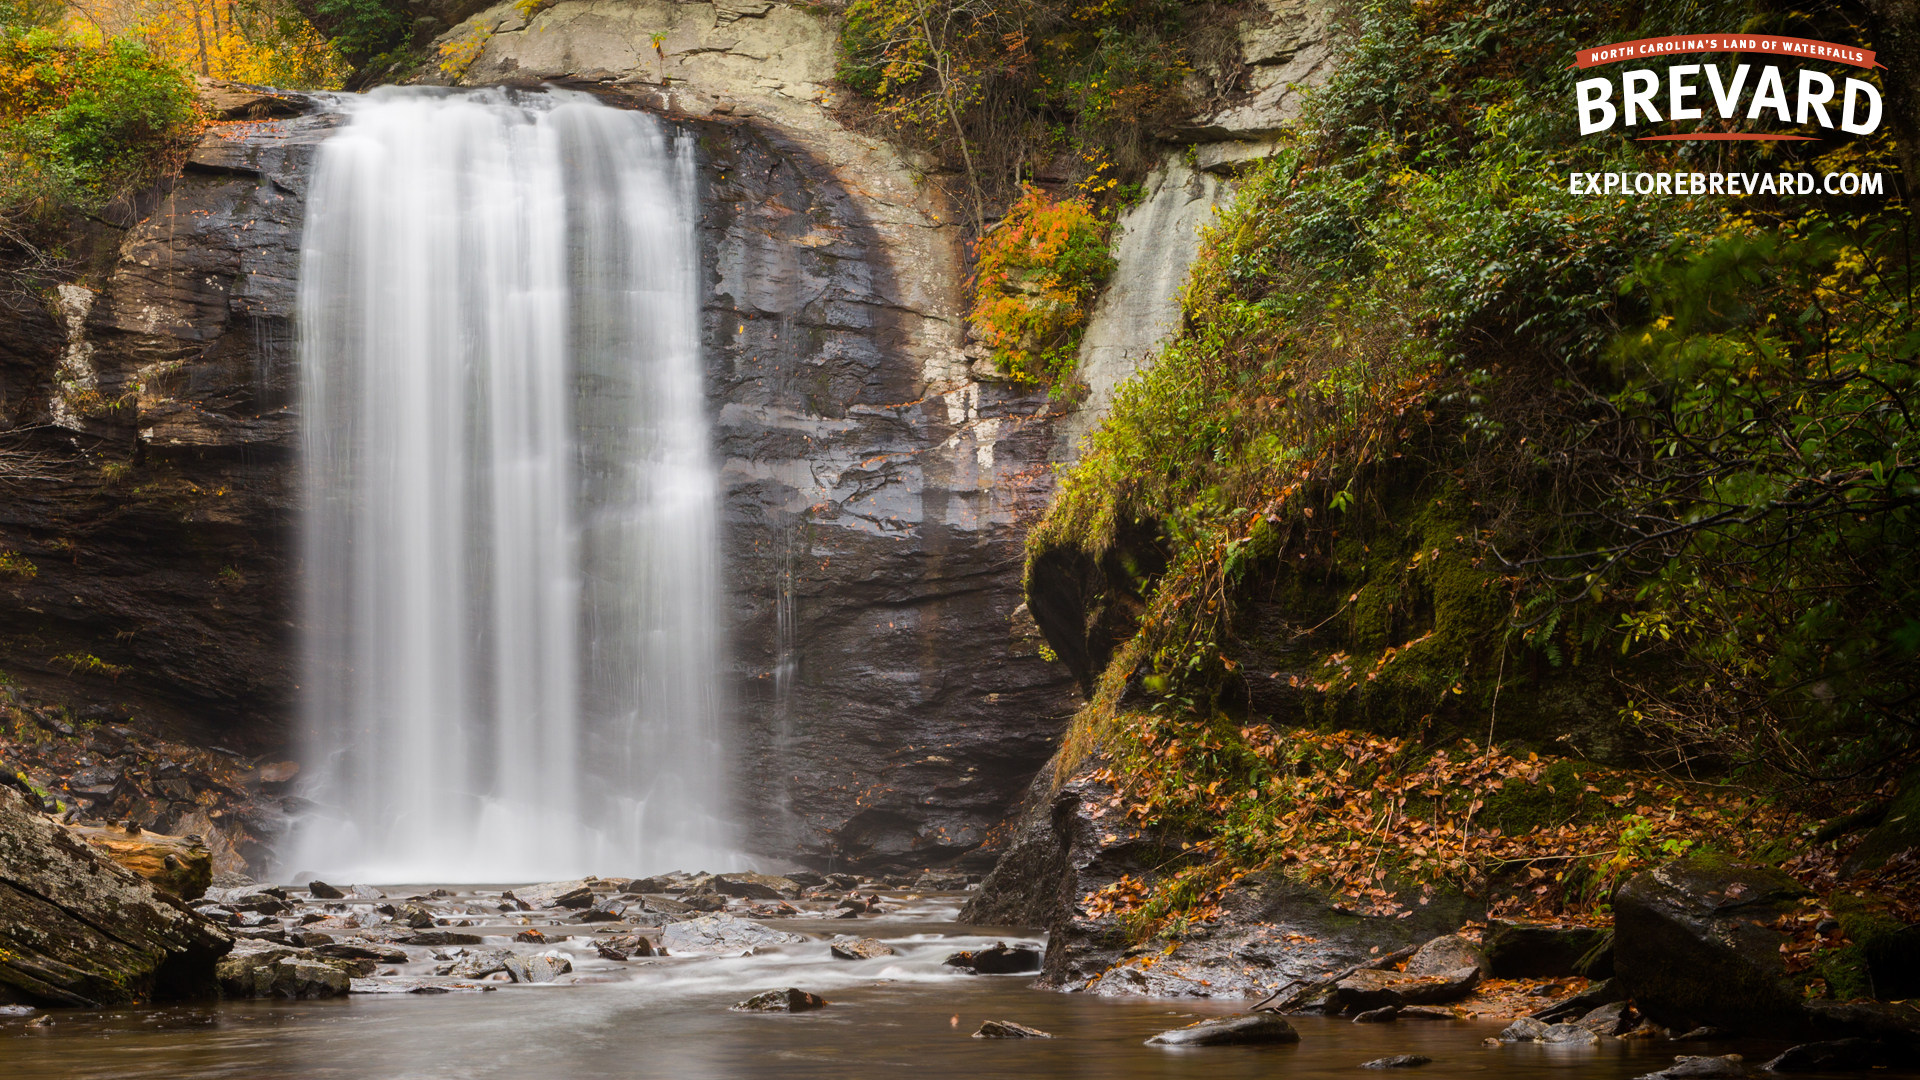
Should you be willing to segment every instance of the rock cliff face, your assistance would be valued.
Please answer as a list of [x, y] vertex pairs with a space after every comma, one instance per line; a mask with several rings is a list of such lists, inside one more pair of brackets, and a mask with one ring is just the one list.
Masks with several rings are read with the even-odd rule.
[[[1226, 175], [1263, 150], [1268, 127], [1241, 122], [1275, 72], [1312, 74], [1321, 63], [1295, 0], [1274, 0], [1245, 66], [1214, 81], [1212, 115], [1191, 134], [1216, 149], [1156, 171], [1149, 200], [1123, 222], [1119, 278], [1087, 338], [1094, 401], [1066, 428], [1068, 405], [978, 374], [963, 349], [965, 260], [956, 215], [909, 154], [846, 128], [831, 110], [835, 22], [787, 4], [561, 0], [525, 17], [508, 2], [478, 11], [468, 2], [419, 6], [422, 33], [451, 22], [422, 81], [467, 85], [551, 82], [591, 91], [615, 106], [648, 109], [697, 132], [702, 155], [707, 388], [726, 485], [725, 531], [740, 811], [754, 852], [824, 864], [906, 869], [959, 861], [984, 869], [999, 851], [990, 834], [1012, 814], [1076, 700], [1068, 670], [1039, 659], [1040, 636], [1020, 599], [1021, 537], [1051, 492], [1051, 462], [1065, 458], [1120, 380], [1178, 321], [1172, 298]], [[0, 506], [0, 667], [81, 698], [186, 723], [205, 741], [257, 754], [286, 746], [297, 707], [294, 285], [307, 166], [337, 119], [322, 109], [289, 119], [218, 125], [179, 176], [146, 197], [117, 227], [97, 229], [96, 258], [44, 308], [20, 304], [0, 328], [0, 479], [11, 486]]]
[[287, 735], [292, 668], [289, 470], [294, 433], [292, 311], [305, 165], [332, 123], [324, 116], [219, 129], [204, 140], [182, 173], [95, 232], [97, 257], [44, 308], [16, 298], [0, 326], [0, 519], [0, 666], [31, 681], [71, 681], [81, 701], [136, 703], [241, 749], [271, 748]]

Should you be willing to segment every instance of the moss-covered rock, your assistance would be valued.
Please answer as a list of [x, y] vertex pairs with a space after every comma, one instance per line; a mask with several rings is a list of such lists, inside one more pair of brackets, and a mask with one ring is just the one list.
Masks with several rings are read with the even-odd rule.
[[1871, 830], [1848, 859], [1846, 870], [1850, 875], [1880, 868], [1890, 859], [1901, 852], [1920, 845], [1920, 770], [1913, 770], [1903, 778], [1896, 794], [1880, 823]]
[[95, 1007], [215, 994], [214, 963], [233, 947], [228, 934], [37, 812], [16, 791], [0, 787], [0, 993], [46, 1004]]
[[1815, 1036], [1814, 1023], [1803, 1007], [1802, 981], [1788, 972], [1780, 947], [1786, 937], [1773, 925], [1784, 916], [1798, 914], [1812, 893], [1779, 870], [1703, 855], [1677, 860], [1633, 877], [1615, 894], [1614, 974], [1637, 1008], [1656, 1022], [1679, 1032], [1701, 1025], [1794, 1038]]

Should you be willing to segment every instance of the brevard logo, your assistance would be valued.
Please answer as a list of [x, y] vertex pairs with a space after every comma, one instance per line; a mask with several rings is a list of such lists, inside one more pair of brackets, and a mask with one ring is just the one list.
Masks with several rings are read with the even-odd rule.
[[[1842, 86], [1825, 70], [1775, 64], [1721, 63], [1670, 63], [1663, 73], [1648, 67], [1626, 67], [1616, 75], [1577, 80], [1575, 89], [1581, 136], [1658, 123], [1707, 120], [1710, 107], [1722, 121], [1774, 122], [1867, 135], [1878, 129], [1884, 110], [1879, 89], [1864, 79], [1844, 77]], [[1885, 194], [1883, 174], [1778, 171], [1743, 173], [1570, 173], [1570, 190], [1577, 194], [1701, 195]], [[1768, 35], [1676, 35], [1614, 43], [1578, 51], [1574, 66], [1580, 69], [1706, 53], [1773, 55], [1818, 64], [1843, 64], [1865, 69], [1880, 68], [1873, 51], [1823, 41]], [[1753, 130], [1695, 132], [1641, 135], [1635, 141], [1820, 141], [1818, 136]]]

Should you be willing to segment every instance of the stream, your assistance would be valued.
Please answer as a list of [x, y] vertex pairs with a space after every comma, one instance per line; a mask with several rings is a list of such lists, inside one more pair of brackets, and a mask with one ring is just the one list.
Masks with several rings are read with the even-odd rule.
[[[618, 962], [599, 958], [594, 925], [552, 925], [546, 946], [512, 942], [518, 924], [470, 926], [492, 948], [567, 954], [574, 972], [547, 984], [485, 983], [493, 992], [364, 994], [321, 1001], [237, 1000], [199, 1006], [57, 1011], [51, 1024], [30, 1028], [25, 1017], [0, 1017], [0, 1061], [9, 1080], [243, 1077], [252, 1080], [343, 1078], [553, 1078], [912, 1077], [1104, 1077], [1356, 1077], [1363, 1062], [1390, 1055], [1420, 1054], [1434, 1059], [1416, 1075], [1492, 1074], [1507, 1077], [1629, 1078], [1662, 1068], [1678, 1053], [1717, 1054], [1737, 1049], [1756, 1062], [1760, 1046], [1604, 1040], [1598, 1047], [1484, 1043], [1504, 1022], [1451, 1021], [1358, 1025], [1341, 1018], [1294, 1016], [1299, 1045], [1173, 1049], [1142, 1044], [1151, 1035], [1246, 1005], [1226, 1000], [1109, 998], [1034, 989], [1031, 975], [978, 976], [942, 965], [947, 955], [996, 943], [1042, 943], [1023, 931], [996, 932], [953, 922], [965, 894], [929, 894], [878, 917], [759, 919], [766, 926], [806, 936], [804, 943], [765, 947], [743, 956], [669, 956]], [[817, 993], [831, 1002], [825, 1009], [799, 1014], [733, 1012], [728, 1007], [758, 992], [790, 986]], [[897, 955], [868, 960], [833, 959], [827, 939], [847, 931], [885, 941]], [[1053, 1033], [1051, 1040], [978, 1040], [970, 1034], [988, 1019], [1010, 1020]], [[432, 949], [408, 947], [416, 962], [381, 967], [397, 980], [432, 974]]]

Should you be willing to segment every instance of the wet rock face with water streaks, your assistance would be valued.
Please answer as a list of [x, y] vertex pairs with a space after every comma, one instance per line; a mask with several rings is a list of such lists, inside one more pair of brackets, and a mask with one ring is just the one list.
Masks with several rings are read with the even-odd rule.
[[[1049, 495], [1056, 406], [1045, 395], [973, 379], [961, 349], [964, 264], [957, 225], [895, 149], [844, 130], [815, 103], [767, 90], [735, 72], [764, 108], [724, 105], [728, 85], [592, 86], [612, 105], [656, 110], [697, 133], [702, 166], [703, 357], [722, 479], [730, 654], [727, 739], [749, 848], [838, 868], [918, 870], [968, 856], [983, 871], [994, 855], [980, 846], [1012, 809], [1072, 704], [1068, 681], [1038, 656], [1039, 636], [1020, 599], [1021, 527]], [[0, 579], [0, 614], [22, 632], [0, 643], [0, 664], [99, 683], [145, 706], [179, 705], [206, 737], [255, 754], [289, 747], [296, 699], [293, 552], [298, 516], [290, 481], [298, 434], [294, 306], [305, 187], [314, 148], [340, 121], [318, 114], [213, 128], [181, 177], [144, 201], [123, 240], [102, 239], [104, 270], [62, 290], [59, 308], [0, 321], [0, 428], [33, 432], [49, 481], [24, 484], [0, 512], [0, 548], [32, 563], [38, 573]], [[823, 22], [801, 48], [832, 48]], [[805, 21], [783, 9], [775, 19], [784, 35]]]
[[79, 681], [82, 700], [133, 700], [158, 711], [172, 706], [206, 738], [256, 752], [281, 744], [289, 732], [294, 643], [289, 620], [293, 515], [289, 500], [296, 380], [292, 317], [306, 171], [315, 145], [335, 126], [331, 117], [305, 117], [210, 127], [178, 176], [103, 216], [108, 221], [75, 243], [90, 256], [77, 280], [58, 286], [57, 302], [42, 309], [13, 297], [0, 324], [0, 431], [23, 456], [0, 465], [10, 487], [0, 507], [0, 548], [16, 559], [0, 590], [0, 620], [12, 630], [0, 644], [0, 664], [31, 679]]
[[1048, 493], [1055, 407], [1045, 395], [972, 380], [961, 353], [958, 231], [889, 150], [842, 133], [760, 132], [735, 125], [705, 141], [712, 155], [703, 206], [711, 287], [705, 328], [723, 474], [737, 740], [754, 847], [828, 865], [917, 870], [967, 856], [984, 871], [993, 853], [978, 851], [1050, 751], [1053, 734], [1072, 705], [1065, 673], [1039, 659], [1037, 634], [1019, 599], [1022, 522], [1039, 511]]

